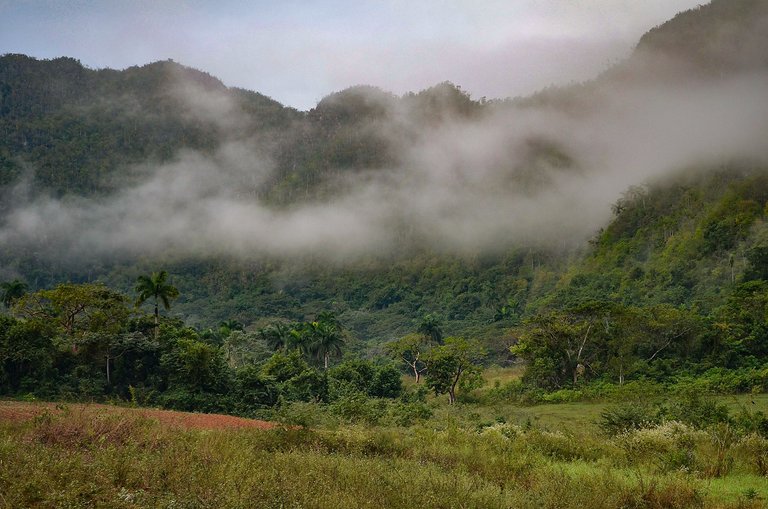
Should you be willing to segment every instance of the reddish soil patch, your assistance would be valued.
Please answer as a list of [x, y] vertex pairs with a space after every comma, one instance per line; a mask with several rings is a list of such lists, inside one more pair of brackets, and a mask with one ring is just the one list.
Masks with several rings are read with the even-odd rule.
[[159, 420], [162, 423], [170, 426], [191, 429], [230, 429], [247, 428], [270, 429], [276, 427], [277, 424], [264, 421], [219, 414], [203, 414], [151, 409], [137, 409], [136, 411], [147, 417]]
[[62, 412], [64, 408], [86, 414], [98, 412], [130, 413], [156, 420], [162, 424], [170, 427], [186, 429], [239, 429], [246, 428], [269, 429], [276, 427], [276, 423], [218, 414], [203, 414], [142, 408], [127, 408], [96, 404], [72, 404], [38, 403], [7, 401], [0, 401], [0, 421], [25, 422], [47, 411], [55, 414]]

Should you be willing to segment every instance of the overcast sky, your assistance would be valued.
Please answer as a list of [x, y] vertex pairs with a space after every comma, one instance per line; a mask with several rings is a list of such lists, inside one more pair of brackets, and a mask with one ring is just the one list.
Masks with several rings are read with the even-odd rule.
[[169, 58], [213, 74], [227, 84], [258, 91], [286, 104], [306, 111], [327, 94], [357, 84], [372, 84], [399, 94], [419, 90], [448, 79], [477, 97], [497, 98], [524, 95], [548, 85], [588, 79], [628, 54], [644, 31], [705, 0], [369, 0], [300, 1], [296, 0], [0, 0], [0, 53], [23, 53], [40, 58], [72, 56], [91, 68], [123, 68]]

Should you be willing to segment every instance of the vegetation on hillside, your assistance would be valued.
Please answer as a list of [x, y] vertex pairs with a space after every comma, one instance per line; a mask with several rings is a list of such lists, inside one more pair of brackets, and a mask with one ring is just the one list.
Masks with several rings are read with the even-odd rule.
[[[527, 363], [523, 389], [509, 387], [510, 394], [586, 390], [599, 384], [618, 385], [645, 380], [668, 385], [682, 374], [705, 377], [715, 369], [758, 373], [734, 389], [743, 393], [758, 385], [768, 346], [765, 323], [768, 256], [765, 245], [768, 180], [765, 165], [746, 158], [670, 170], [665, 177], [637, 183], [614, 203], [613, 216], [588, 244], [520, 242], [487, 249], [470, 245], [454, 251], [410, 223], [424, 208], [397, 221], [386, 249], [345, 260], [338, 239], [328, 249], [340, 249], [338, 259], [307, 252], [302, 258], [208, 250], [192, 255], [160, 236], [157, 249], [142, 258], [142, 231], [128, 230], [137, 251], [126, 253], [122, 243], [105, 255], [62, 253], [47, 234], [16, 244], [12, 235], [2, 253], [3, 301], [10, 314], [2, 316], [2, 391], [8, 394], [34, 393], [42, 397], [139, 399], [173, 408], [219, 410], [245, 414], [295, 401], [337, 402], [400, 397], [399, 391], [366, 386], [378, 376], [393, 379], [392, 360], [453, 402], [478, 384], [476, 365]], [[256, 93], [228, 88], [211, 75], [168, 61], [118, 71], [87, 69], [71, 57], [43, 61], [21, 55], [0, 56], [0, 175], [2, 217], [24, 231], [35, 221], [15, 208], [20, 201], [52, 209], [85, 200], [107, 205], [124, 189], [152, 192], [152, 200], [165, 199], [162, 179], [131, 188], [159, 165], [170, 164], [179, 172], [205, 172], [209, 187], [230, 176], [214, 174], [218, 167], [190, 168], [189, 151], [214, 158], [231, 149], [242, 170], [228, 192], [264, 203], [266, 215], [342, 200], [356, 183], [387, 178], [405, 159], [403, 140], [421, 140], [459, 125], [471, 127], [541, 104], [563, 117], [580, 120], [601, 105], [598, 91], [619, 90], [632, 79], [664, 81], [669, 75], [636, 64], [653, 47], [725, 74], [765, 69], [758, 2], [718, 0], [648, 32], [632, 59], [592, 82], [515, 101], [476, 101], [451, 82], [400, 97], [363, 85], [329, 95], [304, 114]], [[487, 163], [498, 175], [478, 187], [485, 193], [509, 192], [511, 201], [529, 193], [535, 200], [560, 177], [588, 174], [564, 142], [553, 140], [542, 127]], [[471, 172], [460, 172], [466, 154], [438, 136], [435, 152], [445, 179], [457, 178], [459, 191], [472, 186]], [[700, 45], [712, 24], [728, 28], [735, 46]], [[267, 159], [271, 169], [263, 175], [242, 161], [232, 144]], [[151, 318], [128, 306], [132, 289], [155, 306]], [[90, 247], [88, 223], [101, 218], [75, 215], [76, 238]], [[174, 286], [165, 286], [165, 271], [136, 279], [160, 264], [173, 276]], [[744, 54], [743, 60], [722, 64], [719, 52]], [[326, 221], [291, 233], [318, 233]], [[167, 218], [149, 214], [148, 224], [163, 224]], [[171, 203], [185, 209], [183, 192]], [[193, 230], [198, 216], [178, 227]], [[198, 244], [215, 243], [202, 233]], [[169, 316], [161, 317], [159, 303], [167, 307]], [[358, 374], [340, 374], [339, 365]]]

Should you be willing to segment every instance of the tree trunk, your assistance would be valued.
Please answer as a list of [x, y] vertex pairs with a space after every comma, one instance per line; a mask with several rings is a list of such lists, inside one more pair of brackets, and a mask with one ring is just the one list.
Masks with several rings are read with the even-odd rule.
[[329, 359], [329, 353], [325, 352], [327, 353], [324, 353], [324, 369], [326, 370], [328, 369]]
[[448, 392], [449, 394], [449, 404], [454, 404], [456, 400], [456, 388], [460, 378], [463, 372], [463, 368], [460, 367], [457, 372], [451, 385]]
[[156, 299], [154, 310], [154, 321], [155, 335], [155, 339], [156, 341], [159, 337], [159, 308], [157, 300]]
[[110, 378], [110, 358], [108, 354], [106, 357], [106, 376], [108, 386], [111, 383]]
[[417, 384], [419, 383], [420, 379], [420, 372], [418, 369], [417, 365], [417, 361], [412, 362], [414, 363], [409, 363], [410, 368], [411, 367], [414, 374], [415, 380]]

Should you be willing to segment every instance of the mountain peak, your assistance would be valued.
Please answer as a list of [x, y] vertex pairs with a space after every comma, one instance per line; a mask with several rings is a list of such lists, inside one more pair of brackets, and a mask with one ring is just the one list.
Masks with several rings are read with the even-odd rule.
[[768, 2], [761, 0], [715, 0], [710, 3], [681, 13], [668, 21], [648, 31], [640, 40], [636, 48], [636, 56], [660, 55], [667, 59], [678, 62], [684, 62], [688, 67], [708, 74], [768, 68]]

